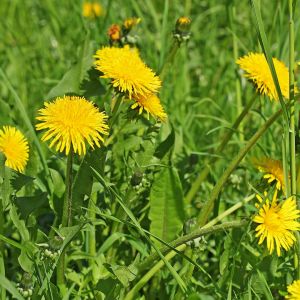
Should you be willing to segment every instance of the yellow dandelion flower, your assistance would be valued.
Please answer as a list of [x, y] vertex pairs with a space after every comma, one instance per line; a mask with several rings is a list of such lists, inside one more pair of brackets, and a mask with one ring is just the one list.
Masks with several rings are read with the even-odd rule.
[[138, 109], [140, 115], [145, 110], [148, 114], [148, 119], [150, 113], [152, 116], [157, 118], [164, 122], [167, 118], [167, 114], [165, 113], [160, 101], [160, 99], [154, 94], [150, 94], [145, 96], [138, 95], [134, 95], [132, 99], [136, 102], [130, 107], [133, 109], [139, 108]]
[[16, 171], [20, 172], [24, 172], [29, 156], [29, 148], [27, 140], [24, 136], [19, 130], [14, 127], [10, 126], [4, 126], [0, 131], [0, 152], [3, 153], [6, 159], [5, 164], [8, 167]]
[[141, 22], [141, 19], [140, 18], [132, 17], [134, 18], [129, 18], [124, 21], [123, 25], [125, 29], [129, 31], [135, 26]]
[[108, 125], [106, 125], [107, 116], [97, 108], [94, 104], [83, 97], [71, 96], [64, 96], [63, 98], [59, 97], [53, 102], [44, 103], [45, 107], [39, 110], [39, 116], [35, 118], [41, 122], [35, 126], [37, 130], [47, 130], [42, 137], [42, 141], [52, 140], [49, 147], [53, 147], [56, 143], [56, 151], [63, 152], [64, 150], [67, 155], [72, 147], [74, 152], [80, 155], [86, 153], [86, 141], [94, 150], [94, 144], [98, 147], [100, 147], [100, 142], [103, 142], [103, 138], [101, 135], [108, 135]]
[[300, 280], [297, 280], [292, 283], [292, 284], [288, 286], [287, 290], [288, 290], [289, 295], [285, 297], [286, 299], [293, 300], [300, 300]]
[[183, 17], [178, 18], [176, 23], [178, 23], [180, 25], [187, 25], [191, 23], [191, 19], [187, 17], [183, 16]]
[[266, 238], [268, 251], [271, 255], [273, 253], [275, 246], [278, 257], [281, 253], [281, 248], [288, 250], [292, 246], [296, 239], [293, 231], [300, 230], [300, 223], [296, 220], [300, 217], [300, 212], [297, 208], [295, 197], [290, 197], [279, 204], [277, 201], [277, 190], [275, 190], [272, 201], [271, 203], [265, 192], [265, 201], [259, 196], [256, 198], [260, 201], [255, 205], [259, 209], [259, 213], [253, 219], [254, 222], [259, 224], [256, 228], [256, 237], [259, 237], [258, 244], [262, 244]]
[[253, 161], [258, 170], [264, 173], [265, 173], [264, 178], [268, 180], [268, 183], [276, 182], [276, 188], [279, 190], [283, 189], [284, 191], [284, 176], [282, 163], [280, 160], [270, 159], [272, 158], [264, 157], [266, 158], [256, 159]]
[[115, 88], [120, 92], [128, 93], [130, 100], [133, 94], [137, 94], [144, 95], [157, 92], [161, 86], [161, 82], [158, 76], [148, 67], [145, 64], [141, 59], [137, 50], [131, 49], [128, 45], [123, 48], [111, 47], [105, 47], [97, 51], [95, 56], [96, 60], [95, 64], [97, 69], [103, 73], [102, 78], [111, 78], [113, 87]]
[[95, 2], [85, 2], [83, 3], [82, 12], [83, 16], [89, 18], [93, 18], [98, 17], [102, 15], [103, 15], [104, 11], [102, 7], [99, 3]]
[[[278, 100], [278, 96], [268, 64], [264, 54], [260, 53], [250, 53], [242, 57], [237, 60], [237, 64], [246, 72], [245, 77], [251, 79], [257, 87], [257, 90], [263, 95], [267, 95], [271, 100], [273, 99]], [[289, 72], [287, 68], [284, 63], [273, 57], [273, 62], [278, 79], [282, 95], [287, 99], [289, 98]]]

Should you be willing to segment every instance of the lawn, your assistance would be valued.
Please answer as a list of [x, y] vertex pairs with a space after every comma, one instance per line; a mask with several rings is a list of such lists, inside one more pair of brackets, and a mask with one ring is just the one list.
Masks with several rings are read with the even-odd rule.
[[300, 7], [298, 1], [176, 0], [114, 0], [75, 1], [67, 0], [0, 0], [0, 289], [0, 299], [112, 299], [137, 300], [174, 299], [205, 300], [300, 299], [300, 182], [299, 89], [297, 85], [300, 64], [299, 49]]

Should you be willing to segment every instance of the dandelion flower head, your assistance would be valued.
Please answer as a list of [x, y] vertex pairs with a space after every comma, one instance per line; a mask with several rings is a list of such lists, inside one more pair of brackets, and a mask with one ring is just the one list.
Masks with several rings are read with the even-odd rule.
[[262, 244], [266, 238], [269, 253], [272, 254], [275, 248], [278, 256], [281, 256], [281, 248], [288, 250], [292, 246], [296, 239], [293, 231], [300, 230], [300, 223], [296, 220], [300, 217], [300, 212], [297, 208], [295, 197], [290, 197], [279, 204], [277, 201], [277, 190], [275, 190], [272, 201], [270, 201], [265, 191], [265, 200], [261, 196], [257, 196], [259, 203], [255, 204], [259, 210], [258, 214], [253, 219], [254, 222], [259, 224], [256, 228], [256, 237], [259, 237], [258, 245]]
[[147, 67], [140, 57], [138, 51], [135, 49], [131, 49], [128, 45], [123, 48], [111, 47], [105, 47], [97, 51], [95, 56], [96, 60], [95, 64], [97, 69], [103, 73], [102, 78], [108, 78], [112, 80], [112, 84], [119, 92], [128, 93], [129, 98], [131, 99], [133, 94], [145, 95], [157, 92], [161, 85], [161, 81], [149, 67]]
[[102, 15], [103, 15], [103, 9], [101, 5], [97, 2], [85, 2], [83, 3], [82, 12], [83, 16], [89, 18], [93, 18], [98, 17]]
[[[258, 91], [263, 95], [267, 95], [271, 100], [278, 100], [278, 95], [276, 89], [269, 66], [265, 57], [263, 53], [250, 53], [242, 57], [237, 60], [237, 64], [239, 65], [241, 69], [245, 71], [245, 77], [253, 81], [256, 86]], [[289, 73], [288, 69], [283, 62], [273, 57], [273, 62], [278, 79], [282, 95], [287, 99], [289, 98]]]
[[56, 100], [52, 102], [44, 102], [45, 107], [39, 110], [39, 115], [35, 118], [41, 122], [36, 125], [36, 130], [46, 130], [42, 137], [43, 142], [52, 139], [50, 147], [56, 146], [56, 151], [69, 153], [71, 148], [73, 149], [74, 153], [78, 153], [80, 155], [86, 153], [86, 141], [94, 150], [94, 145], [100, 148], [100, 142], [103, 142], [103, 135], [108, 135], [108, 126], [106, 123], [107, 116], [102, 112], [91, 102], [82, 97], [72, 96], [57, 97]]
[[287, 287], [289, 295], [288, 295], [284, 298], [291, 300], [300, 300], [300, 280], [297, 280], [292, 283], [292, 284]]
[[132, 17], [134, 18], [129, 18], [124, 21], [123, 25], [126, 30], [129, 31], [135, 26], [141, 22], [141, 18], [140, 18]]
[[149, 114], [150, 114], [154, 117], [159, 119], [163, 122], [167, 120], [167, 115], [164, 110], [159, 98], [154, 94], [148, 94], [150, 95], [143, 96], [139, 95], [135, 95], [133, 99], [136, 102], [130, 107], [133, 109], [138, 109], [139, 114], [142, 114], [143, 111], [146, 111], [148, 115], [148, 120], [149, 118]]
[[22, 133], [16, 128], [11, 126], [4, 126], [0, 131], [0, 152], [3, 153], [6, 159], [5, 164], [8, 167], [16, 171], [20, 172], [24, 172], [27, 162], [29, 158], [29, 148], [28, 143], [26, 139]]
[[271, 158], [265, 157], [266, 158], [256, 159], [253, 161], [255, 166], [256, 166], [259, 171], [265, 173], [264, 178], [268, 180], [268, 183], [276, 182], [276, 188], [279, 190], [283, 189], [284, 191], [284, 176], [282, 163], [280, 160], [276, 160]]

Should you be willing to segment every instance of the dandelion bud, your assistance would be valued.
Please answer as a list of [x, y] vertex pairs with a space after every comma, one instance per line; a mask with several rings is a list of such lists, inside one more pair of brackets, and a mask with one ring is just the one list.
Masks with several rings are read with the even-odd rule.
[[136, 186], [140, 184], [142, 181], [143, 177], [143, 173], [140, 171], [136, 171], [133, 175], [131, 179], [131, 184], [132, 186]]
[[174, 38], [177, 39], [178, 42], [181, 43], [184, 41], [185, 41], [189, 40], [190, 36], [190, 33], [191, 19], [187, 17], [179, 17], [176, 22], [174, 34]]
[[185, 33], [189, 31], [190, 30], [191, 20], [190, 18], [186, 17], [181, 17], [177, 19], [176, 23], [176, 27], [175, 27], [177, 32], [180, 33]]
[[116, 24], [112, 24], [109, 28], [107, 33], [109, 37], [111, 42], [115, 42], [120, 40], [121, 36], [121, 31], [120, 26]]
[[141, 19], [139, 18], [135, 18], [136, 17], [132, 18], [129, 18], [124, 21], [123, 26], [123, 30], [127, 33], [132, 30], [133, 27], [140, 23]]

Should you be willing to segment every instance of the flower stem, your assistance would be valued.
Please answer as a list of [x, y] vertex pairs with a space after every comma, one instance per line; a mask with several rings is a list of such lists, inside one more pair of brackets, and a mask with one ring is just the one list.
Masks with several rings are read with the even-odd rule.
[[[297, 184], [296, 161], [295, 131], [295, 79], [294, 73], [295, 57], [294, 25], [293, 10], [293, 0], [289, 0], [289, 92], [290, 114], [289, 140], [290, 144], [290, 161], [291, 183], [291, 193], [294, 198], [297, 193]], [[297, 278], [300, 279], [300, 251], [299, 247], [295, 247], [296, 254], [298, 258], [296, 267], [297, 269]], [[300, 239], [299, 234], [296, 235], [297, 241], [298, 246], [300, 243]], [[300, 208], [300, 203], [298, 203], [298, 208]]]
[[296, 162], [295, 139], [295, 99], [294, 90], [295, 86], [294, 69], [295, 54], [294, 43], [294, 31], [293, 8], [293, 0], [289, 0], [289, 83], [290, 91], [289, 89], [290, 112], [290, 132], [289, 130], [290, 136], [290, 159], [291, 181], [291, 191], [292, 195], [296, 195]]
[[[256, 97], [252, 97], [252, 98], [247, 105], [243, 110], [236, 120], [232, 126], [230, 130], [229, 130], [225, 133], [221, 142], [215, 152], [219, 154], [223, 151], [230, 140], [232, 136], [236, 131], [236, 130], [239, 126], [253, 105], [256, 99]], [[206, 167], [201, 172], [193, 183], [190, 189], [185, 198], [185, 202], [188, 204], [191, 203], [191, 202], [197, 193], [202, 183], [208, 175], [210, 171], [210, 165], [211, 163], [215, 163], [218, 158], [219, 157], [214, 157], [212, 160], [211, 158], [207, 164], [206, 162]]]
[[[92, 276], [94, 283], [96, 280], [96, 276], [98, 269], [95, 263], [96, 251], [96, 230], [94, 225], [90, 224], [90, 228], [88, 232], [87, 231], [88, 243], [88, 252], [90, 257], [89, 262], [89, 266], [91, 267], [92, 271]], [[92, 194], [91, 195], [89, 199], [88, 210], [88, 219], [93, 221], [96, 217], [95, 209], [97, 201], [97, 192], [96, 192]]]
[[73, 162], [73, 149], [70, 149], [70, 151], [67, 158], [66, 181], [66, 187], [64, 203], [62, 219], [62, 227], [67, 227], [71, 226], [72, 220], [72, 188], [73, 176], [72, 172]]
[[174, 39], [171, 47], [163, 65], [159, 73], [159, 76], [161, 80], [164, 80], [167, 74], [167, 72], [171, 66], [171, 65], [173, 62], [178, 50], [180, 46], [180, 43], [175, 39]]
[[[235, 25], [234, 21], [236, 18], [236, 9], [234, 4], [230, 8], [229, 13], [229, 17], [231, 30], [232, 34], [233, 50], [233, 55], [234, 61], [237, 61], [238, 57], [238, 47], [237, 38], [235, 32]], [[239, 77], [237, 76], [235, 81], [236, 95], [237, 111], [237, 115], [240, 115], [242, 111], [243, 105], [241, 95], [241, 83]], [[240, 125], [239, 136], [240, 141], [243, 142], [244, 140], [244, 130], [242, 122]]]
[[[248, 224], [248, 221], [245, 220], [241, 221], [237, 221], [229, 222], [219, 225], [214, 226], [207, 228], [200, 228], [171, 242], [169, 244], [177, 250], [177, 251], [170, 251], [170, 247], [164, 245], [159, 251], [163, 254], [169, 253], [165, 257], [167, 261], [168, 261], [177, 255], [178, 251], [183, 251], [184, 251], [186, 247], [186, 243], [202, 236], [224, 230], [232, 228], [240, 227]], [[136, 284], [129, 292], [125, 298], [125, 300], [130, 300], [135, 299], [135, 296], [138, 292], [164, 265], [164, 262], [161, 260], [155, 264]], [[151, 255], [143, 262], [137, 266], [139, 271], [145, 270], [146, 269], [153, 264], [154, 261], [160, 257], [156, 252]]]
[[248, 142], [244, 148], [240, 150], [240, 151], [237, 155], [231, 162], [213, 189], [210, 197], [203, 207], [198, 217], [198, 224], [200, 227], [204, 225], [213, 209], [214, 203], [228, 178], [249, 151], [256, 143], [258, 140], [265, 132], [278, 118], [281, 114], [283, 110], [279, 110], [268, 119], [265, 123], [252, 137]]
[[[65, 187], [66, 185], [64, 204], [63, 203], [62, 223], [62, 227], [67, 227], [71, 226], [72, 220], [72, 188], [73, 176], [72, 172], [73, 164], [73, 148], [71, 147], [70, 151], [67, 158], [67, 163], [66, 174], [65, 183], [66, 181]], [[61, 254], [57, 267], [57, 284], [60, 289], [62, 294], [64, 295], [66, 291], [65, 282], [65, 255], [66, 247]]]
[[[5, 219], [4, 221], [4, 216], [5, 190], [4, 185], [6, 184], [5, 179], [6, 181], [5, 170], [5, 161], [4, 157], [0, 152], [0, 176], [3, 180], [2, 184], [0, 185], [1, 189], [0, 198], [0, 235], [4, 235], [4, 225]], [[4, 260], [5, 262], [4, 253], [4, 243], [1, 239], [0, 242], [0, 274], [5, 277], [5, 267]], [[6, 289], [0, 287], [0, 295], [1, 299], [6, 299]]]

